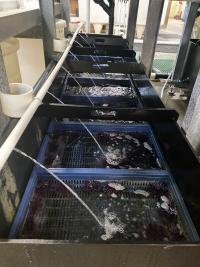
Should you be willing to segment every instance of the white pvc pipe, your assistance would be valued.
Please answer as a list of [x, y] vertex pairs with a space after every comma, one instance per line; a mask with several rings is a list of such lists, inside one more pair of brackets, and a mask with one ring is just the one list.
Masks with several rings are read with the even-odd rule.
[[26, 110], [19, 121], [18, 122], [15, 127], [7, 138], [5, 142], [3, 144], [0, 149], [0, 170], [1, 170], [22, 135], [37, 109], [42, 103], [42, 101], [47, 92], [54, 80], [56, 76], [63, 64], [76, 37], [80, 30], [82, 26], [82, 23], [81, 23], [74, 34], [73, 37], [70, 42], [68, 47], [67, 47], [62, 56], [51, 73], [48, 78], [44, 83], [30, 105]]
[[165, 89], [171, 77], [173, 76], [174, 70], [172, 70], [169, 74], [168, 78], [166, 80], [164, 85], [161, 90], [161, 100], [163, 98]]
[[90, 33], [90, 0], [86, 0], [86, 33]]

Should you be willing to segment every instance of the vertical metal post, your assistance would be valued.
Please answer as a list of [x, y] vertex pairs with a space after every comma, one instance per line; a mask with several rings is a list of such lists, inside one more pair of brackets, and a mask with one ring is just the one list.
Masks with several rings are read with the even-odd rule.
[[0, 90], [5, 93], [8, 93], [10, 91], [9, 88], [9, 84], [7, 76], [5, 67], [2, 53], [1, 46], [0, 47]]
[[[0, 47], [0, 90], [5, 93], [9, 93], [10, 92], [8, 79], [7, 76], [5, 67], [2, 53], [1, 46]], [[0, 104], [0, 136], [2, 135], [9, 122], [9, 118], [3, 114], [1, 112], [1, 102]]]
[[139, 0], [130, 0], [129, 13], [128, 17], [127, 34], [127, 39], [129, 43], [129, 48], [132, 49], [133, 47], [134, 40], [136, 27], [137, 17], [138, 12]]
[[86, 33], [90, 33], [90, 0], [86, 0]]
[[109, 34], [113, 34], [114, 26], [114, 16], [115, 2], [113, 0], [109, 0], [109, 7], [110, 11], [109, 20]]
[[189, 5], [189, 9], [187, 18], [185, 24], [183, 32], [182, 37], [179, 48], [179, 51], [177, 56], [176, 63], [174, 71], [173, 79], [176, 80], [181, 80], [183, 75], [186, 59], [187, 52], [192, 32], [196, 17], [199, 6], [199, 3], [191, 2]]
[[71, 22], [70, 21], [70, 1], [68, 0], [60, 0], [62, 7], [62, 17], [66, 22], [67, 23]]
[[[199, 91], [200, 85], [200, 69], [199, 72], [197, 76], [196, 81], [194, 85], [194, 87], [192, 91], [192, 95], [191, 95], [190, 99], [185, 116], [183, 123], [183, 127], [186, 133], [190, 127], [194, 112], [196, 107], [197, 99], [200, 98], [200, 89]], [[197, 135], [199, 139], [199, 132]], [[200, 116], [199, 117], [200, 119]]]
[[164, 0], [150, 0], [149, 5], [145, 30], [143, 43], [142, 52], [142, 59], [141, 61], [144, 65], [146, 70], [146, 74], [149, 78], [151, 72], [154, 56], [157, 40], [162, 14], [164, 4]]
[[56, 33], [55, 16], [54, 4], [54, 0], [40, 0], [39, 2], [40, 4], [41, 16], [43, 31], [43, 40], [44, 50], [45, 60], [46, 66], [50, 61], [50, 60], [53, 50], [53, 39], [57, 38], [56, 37]]
[[184, 124], [185, 128], [187, 127], [186, 131], [187, 129], [186, 135], [188, 139], [193, 147], [198, 157], [199, 155], [200, 157], [200, 89], [199, 91], [200, 85], [200, 71], [199, 71], [194, 87], [193, 91], [189, 104], [185, 119], [184, 120]]

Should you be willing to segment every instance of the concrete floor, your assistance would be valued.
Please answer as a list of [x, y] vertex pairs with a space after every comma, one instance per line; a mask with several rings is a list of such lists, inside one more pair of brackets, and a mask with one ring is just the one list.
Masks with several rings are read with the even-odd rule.
[[[158, 41], [163, 41], [175, 43], [179, 43], [183, 32], [184, 26], [184, 22], [180, 20], [173, 19], [169, 19], [167, 25], [165, 26], [161, 26], [159, 30], [158, 39]], [[142, 30], [143, 32], [143, 34], [139, 36], [140, 38], [138, 39], [138, 38], [137, 34], [136, 34], [135, 39], [135, 40], [139, 40], [143, 40], [144, 36], [145, 25], [144, 25]], [[136, 27], [136, 32], [137, 33], [137, 29], [138, 25]]]

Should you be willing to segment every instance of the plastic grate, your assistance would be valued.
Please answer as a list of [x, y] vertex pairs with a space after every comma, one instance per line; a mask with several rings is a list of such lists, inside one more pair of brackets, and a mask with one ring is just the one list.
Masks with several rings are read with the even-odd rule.
[[136, 97], [136, 95], [133, 89], [129, 87], [120, 86], [114, 85], [108, 85], [106, 86], [98, 86], [82, 87], [82, 88], [75, 86], [67, 86], [66, 90], [66, 94], [71, 95], [86, 95], [93, 97], [110, 97], [108, 96], [116, 97], [120, 97], [118, 96], [124, 97], [128, 97], [132, 98]]
[[148, 134], [136, 132], [127, 133], [113, 132], [103, 132], [93, 133], [103, 150], [107, 158], [103, 155], [99, 148], [90, 135], [86, 132], [79, 129], [79, 131], [69, 131], [54, 133], [50, 134], [47, 147], [45, 152], [44, 163], [46, 167], [57, 168], [97, 168], [136, 169], [161, 169], [162, 167], [153, 145], [150, 140]]
[[[111, 181], [107, 182], [94, 180], [66, 180], [67, 184], [71, 186], [78, 194], [89, 206], [102, 222], [107, 216], [104, 214], [116, 215], [114, 222], [123, 223], [124, 227], [124, 233], [117, 233], [107, 240], [109, 242], [118, 242], [155, 241], [182, 241], [190, 239], [178, 204], [167, 181], [144, 181], [126, 180], [120, 181], [120, 185], [124, 187], [124, 190], [119, 191], [110, 186]], [[30, 203], [20, 238], [32, 238], [60, 240], [66, 240], [80, 242], [103, 242], [102, 238], [105, 233], [97, 224], [91, 216], [79, 202], [61, 185], [56, 181], [50, 179], [47, 181], [39, 181]], [[170, 213], [157, 206], [162, 203], [161, 198], [164, 194], [168, 200]], [[137, 190], [141, 190], [141, 192], [150, 194], [147, 196], [139, 194]], [[119, 182], [112, 181], [112, 184], [118, 184]]]
[[129, 79], [128, 75], [127, 74], [115, 73], [89, 73], [89, 75], [86, 73], [73, 73], [74, 77], [89, 78], [87, 77], [98, 78], [113, 79]]

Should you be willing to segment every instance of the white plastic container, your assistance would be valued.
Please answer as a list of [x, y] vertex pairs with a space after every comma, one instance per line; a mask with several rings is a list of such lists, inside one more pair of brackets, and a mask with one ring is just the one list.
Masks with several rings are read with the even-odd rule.
[[54, 50], [56, 52], [64, 52], [68, 45], [68, 41], [69, 40], [65, 39], [65, 35], [64, 30], [66, 26], [66, 21], [61, 19], [56, 19], [56, 39], [53, 40]]
[[19, 41], [15, 38], [10, 38], [1, 43], [1, 47], [4, 60], [4, 62], [8, 78], [9, 82], [12, 83], [21, 83], [21, 76], [18, 58], [17, 52], [19, 49]]
[[55, 39], [53, 40], [54, 50], [56, 52], [64, 52], [68, 45], [69, 45], [69, 41], [66, 39]]
[[23, 114], [32, 101], [34, 96], [32, 87], [26, 84], [18, 83], [11, 83], [10, 86], [10, 94], [5, 94], [7, 93], [0, 92], [0, 98], [1, 102], [2, 112], [6, 115], [13, 118], [20, 118]]
[[64, 30], [66, 26], [66, 21], [61, 19], [56, 19], [56, 38], [59, 39], [63, 39], [65, 38], [64, 31]]
[[9, 10], [16, 9], [19, 7], [18, 4], [17, 0], [0, 0], [0, 11], [5, 11]]

